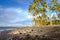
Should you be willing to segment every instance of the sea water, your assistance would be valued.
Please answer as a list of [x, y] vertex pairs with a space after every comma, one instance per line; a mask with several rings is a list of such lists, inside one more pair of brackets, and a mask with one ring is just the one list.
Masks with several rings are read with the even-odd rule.
[[9, 30], [17, 28], [15, 27], [0, 27], [0, 31], [5, 30]]

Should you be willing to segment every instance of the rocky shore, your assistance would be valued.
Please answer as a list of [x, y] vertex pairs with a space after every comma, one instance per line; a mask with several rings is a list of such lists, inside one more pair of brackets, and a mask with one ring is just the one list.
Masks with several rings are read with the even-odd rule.
[[53, 27], [29, 27], [19, 28], [12, 30], [7, 30], [0, 32], [0, 40], [60, 40], [60, 26], [55, 26]]

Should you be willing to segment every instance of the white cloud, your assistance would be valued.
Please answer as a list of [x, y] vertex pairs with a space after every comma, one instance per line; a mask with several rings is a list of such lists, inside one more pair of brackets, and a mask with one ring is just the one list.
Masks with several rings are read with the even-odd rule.
[[28, 15], [27, 19], [28, 18], [29, 19], [33, 19], [33, 16], [32, 15]]
[[9, 27], [7, 26], [12, 27], [21, 27], [25, 25], [19, 24], [0, 24], [1, 27]]
[[8, 21], [11, 23], [13, 23], [25, 21], [25, 19], [16, 18], [16, 19]]
[[[16, 26], [16, 25], [23, 25], [24, 23], [23, 24], [15, 24], [16, 22], [22, 22], [27, 20], [29, 21], [29, 20], [32, 20], [32, 16], [31, 15], [28, 15], [28, 13], [27, 10], [21, 9], [21, 8], [5, 8], [3, 13], [2, 13], [2, 15], [0, 15], [1, 20], [3, 18], [4, 21], [5, 21], [3, 24], [0, 23], [0, 27], [1, 25], [4, 25], [4, 26], [10, 26], [11, 24], [12, 26], [15, 25]], [[31, 25], [31, 23], [28, 22], [28, 24], [30, 24]], [[6, 22], [6, 23], [5, 22]], [[5, 23], [5, 24], [4, 24]], [[9, 24], [10, 23], [10, 24]]]

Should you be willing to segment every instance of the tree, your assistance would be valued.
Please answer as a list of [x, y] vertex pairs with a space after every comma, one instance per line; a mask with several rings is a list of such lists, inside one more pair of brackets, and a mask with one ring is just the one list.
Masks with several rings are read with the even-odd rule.
[[58, 18], [60, 18], [60, 14], [58, 14]]
[[[46, 14], [46, 12], [51, 12], [49, 11], [55, 12], [53, 11], [58, 10], [60, 13], [60, 6], [59, 8], [57, 0], [53, 0], [49, 2], [51, 2], [50, 6], [48, 5], [48, 1], [46, 0], [33, 0], [33, 2], [30, 6], [29, 8], [29, 12], [32, 12], [32, 14], [34, 17], [36, 16], [38, 17], [34, 18], [33, 20], [35, 24], [36, 25], [40, 25], [38, 26], [42, 25], [46, 25], [48, 21], [47, 22], [48, 16]], [[41, 16], [37, 16], [37, 15], [41, 14]], [[52, 24], [52, 21], [50, 21], [50, 24]], [[54, 6], [51, 5], [52, 3]]]

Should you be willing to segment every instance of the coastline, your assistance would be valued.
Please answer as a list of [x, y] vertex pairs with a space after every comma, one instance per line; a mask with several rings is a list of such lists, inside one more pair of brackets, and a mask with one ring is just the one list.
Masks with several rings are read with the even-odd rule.
[[[6, 30], [1, 32], [0, 35], [0, 40], [60, 40], [60, 25], [59, 27], [55, 26], [56, 27], [29, 27], [17, 28], [13, 30]], [[2, 35], [1, 36], [1, 34], [2, 34]]]

